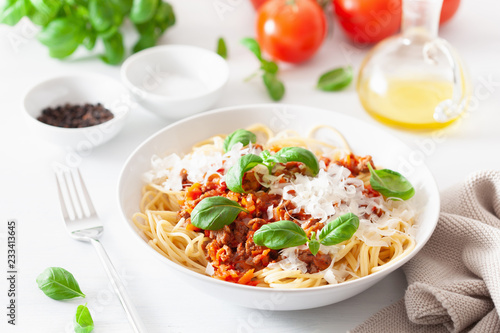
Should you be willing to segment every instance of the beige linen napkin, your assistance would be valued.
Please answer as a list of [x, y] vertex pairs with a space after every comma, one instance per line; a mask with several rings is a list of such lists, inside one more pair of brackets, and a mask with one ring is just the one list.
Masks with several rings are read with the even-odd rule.
[[500, 333], [500, 171], [484, 171], [471, 175], [463, 185], [451, 189], [443, 194], [441, 213], [436, 229], [428, 242], [420, 252], [403, 267], [409, 286], [402, 300], [382, 310], [350, 332], [354, 333], [457, 332]]

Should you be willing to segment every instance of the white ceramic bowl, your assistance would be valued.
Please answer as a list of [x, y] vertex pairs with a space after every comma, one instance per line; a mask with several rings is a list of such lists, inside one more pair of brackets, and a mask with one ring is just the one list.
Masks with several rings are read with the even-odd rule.
[[[23, 105], [30, 130], [38, 136], [50, 142], [66, 149], [79, 150], [86, 150], [102, 144], [114, 137], [123, 127], [130, 108], [130, 104], [127, 91], [119, 81], [100, 74], [77, 74], [54, 77], [37, 84], [28, 91], [23, 100]], [[53, 107], [65, 104], [83, 104], [88, 103], [95, 104], [100, 103], [113, 113], [114, 117], [110, 120], [101, 124], [82, 128], [64, 128], [46, 124], [36, 119], [46, 107]]]
[[199, 47], [184, 45], [164, 45], [146, 49], [131, 56], [124, 62], [121, 68], [121, 79], [140, 105], [161, 117], [169, 120], [185, 118], [198, 112], [208, 110], [220, 97], [229, 77], [229, 71], [226, 61], [216, 53]]
[[[422, 164], [412, 168], [410, 164], [412, 151], [398, 139], [379, 128], [342, 114], [330, 111], [303, 106], [289, 106], [281, 105], [257, 105], [230, 107], [209, 112], [175, 123], [154, 134], [136, 149], [127, 160], [120, 175], [118, 192], [121, 209], [127, 225], [134, 234], [137, 241], [134, 245], [148, 248], [150, 255], [157, 258], [176, 274], [182, 275], [190, 284], [211, 295], [243, 306], [269, 310], [293, 310], [313, 308], [335, 303], [353, 296], [367, 289], [404, 264], [420, 251], [431, 235], [436, 225], [440, 207], [438, 188], [428, 168]], [[241, 285], [230, 283], [199, 274], [172, 262], [158, 253], [147, 244], [131, 220], [133, 213], [139, 210], [142, 183], [141, 175], [150, 169], [150, 159], [153, 154], [186, 153], [190, 151], [193, 144], [217, 134], [231, 132], [238, 128], [246, 127], [255, 123], [263, 123], [275, 131], [293, 129], [303, 133], [315, 125], [324, 124], [334, 126], [345, 136], [355, 153], [361, 155], [372, 155], [378, 165], [400, 171], [409, 179], [416, 189], [416, 201], [420, 203], [419, 214], [417, 219], [418, 231], [416, 238], [417, 245], [411, 254], [380, 271], [359, 279], [335, 285], [329, 285], [306, 289], [282, 290]]]

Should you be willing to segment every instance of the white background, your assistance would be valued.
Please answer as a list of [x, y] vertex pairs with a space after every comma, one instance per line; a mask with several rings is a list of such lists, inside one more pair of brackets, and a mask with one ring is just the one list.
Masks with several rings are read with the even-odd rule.
[[[119, 67], [107, 66], [94, 57], [83, 57], [63, 62], [49, 58], [46, 49], [37, 42], [25, 23], [13, 28], [0, 25], [0, 233], [5, 233], [7, 219], [14, 218], [18, 220], [18, 238], [17, 327], [8, 327], [8, 332], [70, 332], [72, 318], [78, 305], [87, 302], [92, 310], [97, 332], [131, 332], [119, 302], [112, 292], [104, 271], [91, 245], [74, 241], [67, 236], [61, 217], [51, 165], [55, 161], [64, 162], [70, 154], [64, 148], [51, 146], [26, 130], [21, 105], [22, 96], [31, 85], [52, 75], [74, 72], [99, 72], [119, 79]], [[362, 294], [340, 303], [313, 310], [286, 312], [265, 312], [243, 308], [206, 296], [179, 279], [142, 249], [136, 249], [131, 236], [119, 214], [117, 199], [117, 182], [120, 169], [127, 157], [139, 143], [168, 123], [141, 109], [135, 109], [122, 132], [114, 139], [83, 157], [80, 167], [98, 212], [106, 225], [102, 242], [126, 283], [131, 297], [150, 332], [343, 332], [355, 326], [383, 307], [401, 298], [407, 285], [401, 269]], [[431, 134], [415, 134], [386, 128], [415, 149], [415, 165], [425, 161], [433, 173], [441, 190], [461, 181], [474, 170], [500, 167], [500, 117], [500, 4], [495, 0], [483, 1], [464, 0], [456, 16], [439, 33], [454, 45], [468, 66], [475, 89], [476, 104], [465, 119], [445, 132], [442, 140], [436, 141]], [[259, 79], [245, 84], [242, 80], [259, 66], [252, 55], [239, 44], [240, 38], [253, 35], [255, 13], [247, 0], [171, 0], [177, 15], [177, 24], [162, 37], [161, 44], [188, 44], [214, 49], [218, 36], [225, 37], [229, 50], [230, 81], [224, 96], [215, 107], [267, 102], [268, 98]], [[325, 93], [314, 90], [316, 79], [328, 69], [351, 64], [357, 69], [367, 49], [357, 49], [346, 41], [338, 27], [334, 26], [333, 30], [316, 56], [310, 61], [297, 67], [283, 65], [280, 76], [286, 85], [287, 93], [282, 102], [314, 106], [348, 114], [380, 126], [363, 111], [353, 86], [341, 93]], [[61, 266], [73, 272], [87, 296], [86, 300], [52, 301], [39, 290], [34, 279], [47, 266]], [[3, 272], [0, 276], [0, 331], [6, 327], [7, 284]], [[0, 248], [0, 267], [6, 271], [6, 248], [4, 235]], [[213, 5], [224, 3], [231, 10], [218, 14]], [[480, 82], [489, 80], [496, 83], [487, 87]]]

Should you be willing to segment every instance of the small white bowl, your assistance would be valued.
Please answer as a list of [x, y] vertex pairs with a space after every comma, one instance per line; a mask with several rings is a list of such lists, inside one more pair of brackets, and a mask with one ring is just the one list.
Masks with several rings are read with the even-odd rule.
[[[114, 137], [123, 127], [130, 108], [130, 97], [120, 82], [106, 76], [98, 74], [77, 74], [54, 77], [37, 84], [28, 91], [23, 100], [23, 107], [27, 116], [27, 122], [33, 133], [52, 143], [71, 150], [87, 150], [102, 144]], [[114, 117], [110, 120], [97, 125], [81, 128], [66, 128], [49, 125], [37, 120], [43, 109], [67, 104], [83, 104], [87, 103], [94, 104], [100, 103], [112, 113]]]
[[229, 74], [228, 66], [225, 60], [217, 54], [208, 50], [194, 46], [182, 45], [165, 45], [149, 48], [131, 56], [124, 62], [121, 68], [121, 77], [123, 82], [133, 95], [138, 103], [148, 110], [168, 120], [177, 120], [208, 109], [219, 99], [228, 80]]

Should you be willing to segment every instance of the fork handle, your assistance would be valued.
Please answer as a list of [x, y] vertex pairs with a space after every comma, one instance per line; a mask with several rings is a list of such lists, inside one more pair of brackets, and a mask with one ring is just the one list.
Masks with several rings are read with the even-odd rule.
[[127, 293], [123, 284], [103, 246], [98, 240], [91, 238], [90, 240], [96, 250], [108, 276], [115, 291], [127, 315], [129, 321], [134, 330], [135, 333], [145, 333], [147, 332], [140, 318]]

